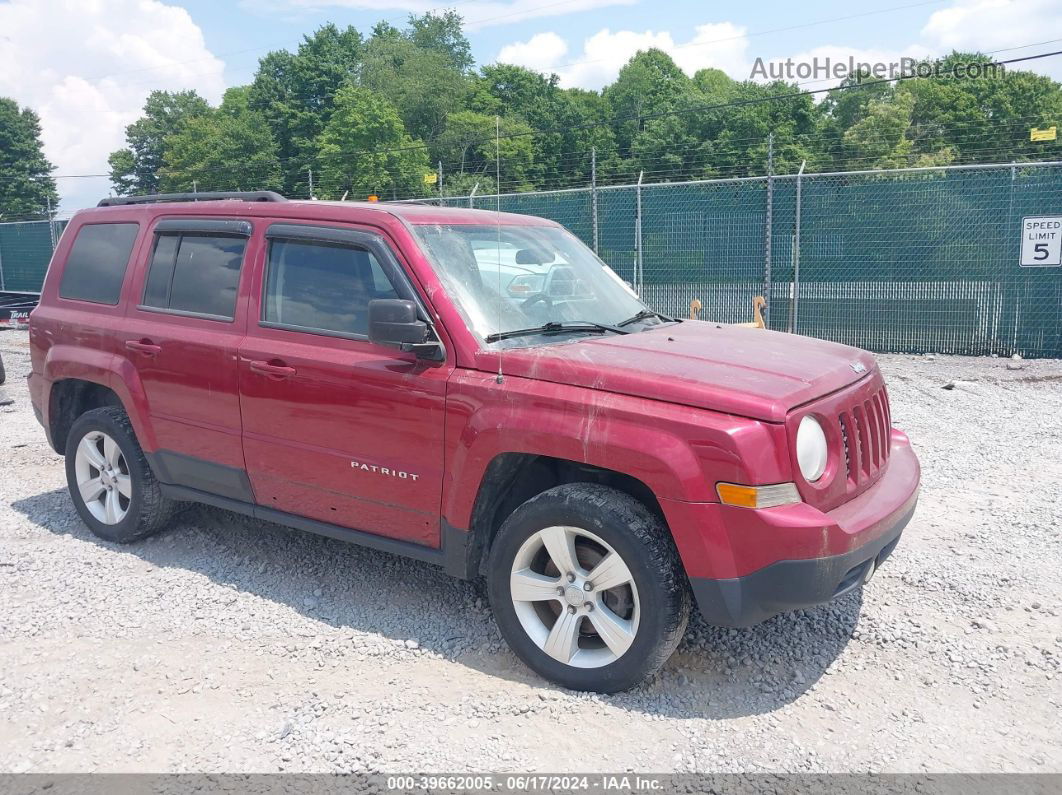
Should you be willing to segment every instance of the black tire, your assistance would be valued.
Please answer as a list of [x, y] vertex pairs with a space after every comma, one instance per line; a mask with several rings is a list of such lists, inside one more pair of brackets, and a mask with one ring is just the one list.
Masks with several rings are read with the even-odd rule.
[[[656, 673], [671, 655], [683, 637], [690, 611], [690, 594], [686, 576], [668, 529], [646, 506], [627, 494], [603, 485], [577, 482], [552, 488], [523, 503], [503, 524], [491, 548], [488, 563], [488, 592], [495, 618], [503, 637], [521, 660], [545, 678], [570, 689], [613, 693], [633, 687]], [[626, 563], [637, 589], [640, 617], [633, 641], [627, 651], [610, 663], [595, 668], [582, 668], [560, 662], [541, 649], [520, 623], [510, 592], [510, 573], [519, 550], [527, 540], [542, 529], [555, 526], [583, 528], [611, 546]]]
[[0, 385], [3, 385], [6, 381], [6, 373], [3, 362], [2, 357], [0, 355]]
[[[163, 529], [174, 513], [175, 502], [163, 496], [159, 485], [136, 438], [131, 424], [125, 412], [118, 407], [105, 407], [89, 411], [79, 417], [73, 424], [68, 435], [65, 453], [68, 488], [75, 507], [84, 522], [98, 538], [117, 543], [129, 543], [142, 539]], [[76, 451], [83, 438], [92, 431], [100, 431], [111, 437], [121, 450], [131, 481], [131, 495], [125, 517], [115, 524], [104, 523], [92, 515], [79, 490], [75, 467]]]

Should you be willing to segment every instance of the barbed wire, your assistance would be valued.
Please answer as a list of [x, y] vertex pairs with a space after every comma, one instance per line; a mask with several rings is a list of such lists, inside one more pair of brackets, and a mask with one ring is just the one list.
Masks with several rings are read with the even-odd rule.
[[[1043, 162], [978, 164], [912, 168], [899, 168], [852, 172], [807, 173], [803, 175], [809, 190], [824, 180], [832, 192], [846, 185], [859, 186], [882, 180], [893, 182], [903, 178], [916, 190], [924, 183], [928, 190], [939, 190], [943, 185], [938, 178], [945, 172], [957, 180], [976, 174], [990, 174], [994, 171], [1029, 175], [1030, 171], [1041, 169], [1046, 175], [1062, 167], [1060, 160]], [[665, 182], [645, 183], [641, 187], [648, 202], [658, 192], [685, 185], [707, 188], [715, 186], [728, 192], [733, 190], [735, 179], [707, 179], [685, 180], [678, 183]], [[397, 190], [390, 196], [384, 196], [384, 201], [420, 201], [447, 206], [465, 206], [470, 196], [427, 194], [421, 191]], [[473, 202], [491, 202], [499, 195], [511, 198], [525, 197], [530, 200], [551, 194], [567, 194], [584, 197], [588, 202], [594, 191], [594, 187], [583, 185], [574, 189], [522, 192], [480, 193]], [[964, 201], [974, 201], [999, 195], [999, 186], [975, 181], [963, 183], [962, 196]], [[49, 221], [44, 213], [2, 217], [0, 222]], [[619, 190], [633, 191], [639, 187], [635, 183], [597, 187], [600, 196]], [[769, 176], [741, 178], [740, 183], [763, 186]], [[794, 179], [795, 174], [778, 174], [772, 177], [780, 182]], [[259, 187], [254, 185], [234, 184], [223, 189], [235, 190]], [[74, 212], [56, 214], [51, 220], [61, 222], [69, 218]], [[312, 198], [306, 193], [293, 192], [288, 198], [305, 200]], [[763, 192], [760, 186], [750, 197]], [[492, 204], [480, 209], [494, 209]], [[757, 205], [763, 199], [756, 198]]]
[[[704, 104], [646, 114], [617, 115], [610, 118], [582, 124], [559, 127], [532, 129], [498, 135], [489, 135], [467, 140], [465, 144], [468, 148], [501, 140], [509, 140], [544, 135], [568, 133], [578, 130], [589, 130], [614, 127], [627, 122], [643, 123], [657, 119], [732, 108], [752, 106], [769, 102], [781, 102], [833, 92], [861, 90], [912, 79], [933, 79], [954, 77], [956, 66], [949, 71], [927, 77], [921, 77], [915, 74], [872, 80], [864, 80], [850, 85], [803, 91], [791, 91], [786, 93], [732, 100], [721, 103]], [[333, 156], [339, 157], [354, 157], [362, 155], [377, 155], [426, 150], [445, 143], [444, 132], [431, 139], [397, 147], [382, 147], [342, 150]], [[991, 62], [985, 65], [1001, 66], [1062, 55], [1062, 50]], [[281, 168], [293, 163], [301, 165], [307, 161], [303, 156], [277, 157], [277, 162]], [[73, 175], [58, 175], [50, 178], [57, 179], [91, 178], [109, 177], [109, 174], [77, 174]]]
[[[636, 174], [640, 169], [651, 175], [686, 171], [700, 167], [710, 169], [713, 174], [742, 173], [765, 168], [765, 163], [749, 162], [729, 165], [719, 161], [746, 156], [748, 149], [767, 146], [766, 136], [746, 136], [708, 139], [680, 146], [666, 145], [665, 151], [652, 155], [635, 152], [631, 158], [616, 161], [622, 168], [622, 174]], [[965, 125], [948, 124], [948, 131], [931, 131], [925, 137], [944, 147], [956, 148], [963, 157], [975, 155], [982, 160], [1006, 158], [1015, 154], [1015, 144], [1028, 141], [999, 141], [1004, 137], [1017, 131], [1024, 133], [1033, 125], [1040, 123], [1042, 116], [1037, 115], [1016, 118], [1002, 123], [970, 122]], [[775, 135], [776, 150], [792, 147], [808, 147], [810, 155], [822, 162], [843, 157], [847, 162], [873, 162], [873, 156], [860, 156], [842, 138], [834, 141], [831, 135], [820, 133], [799, 133], [789, 136]], [[548, 169], [540, 163], [520, 163], [528, 178], [548, 181], [562, 177], [585, 179], [585, 173], [572, 174], [571, 169], [578, 167], [589, 170], [592, 147], [556, 153], [552, 158], [559, 164]], [[443, 177], [476, 175], [494, 167], [493, 159], [468, 157], [463, 160], [443, 160]], [[188, 179], [219, 175], [232, 176], [229, 169], [200, 167], [180, 172]], [[858, 140], [863, 147], [893, 142], [893, 137], [877, 131], [862, 134]], [[257, 170], [240, 169], [240, 176], [256, 175], [262, 180], [281, 166], [278, 162], [261, 165]], [[110, 173], [54, 175], [50, 179], [112, 178]], [[609, 161], [601, 159], [599, 169], [605, 177], [616, 176]], [[986, 138], [1000, 142], [974, 147], [970, 145]], [[903, 138], [895, 140], [916, 145], [922, 136], [913, 139]], [[5, 181], [14, 182], [26, 177], [10, 177]], [[432, 172], [437, 171], [437, 161], [429, 166]], [[660, 163], [668, 163], [668, 168], [655, 168]], [[324, 179], [317, 177], [316, 184], [324, 184]], [[512, 163], [503, 157], [502, 165]], [[682, 162], [671, 164], [678, 157]]]

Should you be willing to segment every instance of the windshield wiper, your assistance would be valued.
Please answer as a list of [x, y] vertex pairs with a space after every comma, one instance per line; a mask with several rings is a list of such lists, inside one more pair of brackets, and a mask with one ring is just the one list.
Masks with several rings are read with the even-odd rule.
[[491, 343], [510, 338], [540, 334], [554, 334], [574, 332], [583, 332], [598, 333], [611, 332], [619, 334], [630, 334], [628, 330], [616, 326], [588, 321], [581, 321], [561, 322], [551, 321], [540, 326], [494, 333], [487, 336], [484, 341]]
[[616, 324], [617, 327], [623, 327], [644, 320], [651, 318], [657, 318], [664, 322], [678, 322], [676, 319], [652, 310], [645, 309], [633, 316]]

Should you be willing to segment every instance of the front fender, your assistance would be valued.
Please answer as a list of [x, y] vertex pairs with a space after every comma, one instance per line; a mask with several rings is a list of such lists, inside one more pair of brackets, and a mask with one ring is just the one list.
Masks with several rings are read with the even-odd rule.
[[[513, 418], [506, 410], [495, 407], [478, 412], [463, 430], [461, 442], [453, 451], [448, 470], [461, 473], [443, 513], [457, 526], [467, 527], [478, 488], [492, 460], [502, 453], [541, 455], [590, 465], [626, 474], [644, 483], [657, 495], [696, 493], [704, 478], [690, 449], [677, 438], [667, 433], [646, 433], [632, 423], [619, 418], [576, 419], [563, 410], [537, 410], [533, 423], [510, 424]], [[634, 441], [639, 435], [644, 442], [644, 447]]]
[[499, 385], [493, 375], [463, 370], [450, 379], [447, 400], [447, 479], [444, 485], [443, 516], [455, 527], [469, 528], [476, 496], [490, 462], [501, 453], [526, 453], [579, 462], [625, 474], [644, 483], [657, 498], [687, 502], [714, 502], [716, 480], [743, 482], [780, 482], [789, 476], [784, 446], [779, 450], [781, 427], [684, 406], [537, 380], [508, 377]]

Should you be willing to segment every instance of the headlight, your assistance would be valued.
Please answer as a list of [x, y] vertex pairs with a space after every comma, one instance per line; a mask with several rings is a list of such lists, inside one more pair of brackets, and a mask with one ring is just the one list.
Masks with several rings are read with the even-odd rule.
[[810, 416], [805, 416], [800, 422], [796, 437], [796, 448], [798, 464], [802, 475], [809, 482], [816, 482], [823, 474], [827, 465], [828, 451], [825, 434], [819, 422]]

